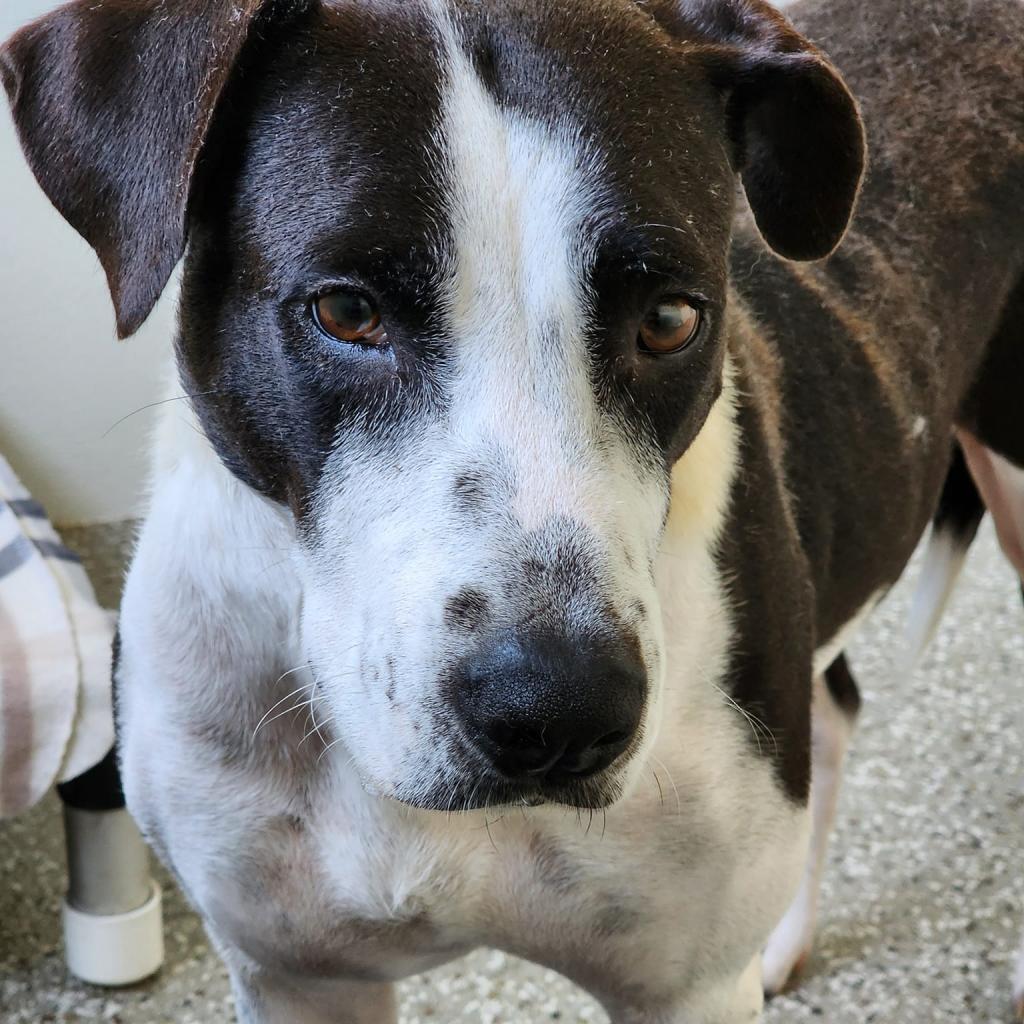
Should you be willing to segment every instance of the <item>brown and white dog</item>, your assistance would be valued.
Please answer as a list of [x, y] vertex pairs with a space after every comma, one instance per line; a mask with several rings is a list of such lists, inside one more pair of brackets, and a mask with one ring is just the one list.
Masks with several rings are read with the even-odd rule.
[[177, 359], [189, 411], [174, 406], [161, 431], [151, 506], [126, 588], [118, 678], [122, 763], [129, 806], [204, 918], [230, 969], [245, 1024], [378, 1024], [394, 1020], [392, 981], [488, 944], [556, 968], [596, 994], [617, 1024], [749, 1023], [807, 952], [838, 775], [858, 698], [840, 655], [854, 625], [902, 571], [935, 508], [959, 430], [976, 479], [1020, 570], [1024, 520], [1024, 4], [1019, 0], [811, 0], [790, 10], [801, 32], [761, 0], [81, 0], [17, 34], [0, 59], [24, 148], [44, 190], [103, 262], [124, 336], [139, 327], [185, 254]]

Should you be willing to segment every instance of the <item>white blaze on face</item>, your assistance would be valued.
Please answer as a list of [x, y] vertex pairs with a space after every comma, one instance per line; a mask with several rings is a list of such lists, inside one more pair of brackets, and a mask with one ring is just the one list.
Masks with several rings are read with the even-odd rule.
[[444, 174], [455, 250], [447, 281], [451, 331], [457, 342], [452, 381], [452, 429], [468, 447], [500, 450], [515, 478], [511, 511], [525, 531], [563, 517], [599, 527], [609, 503], [609, 476], [636, 480], [635, 456], [624, 452], [594, 394], [585, 336], [591, 312], [586, 288], [593, 256], [585, 230], [601, 206], [601, 160], [583, 144], [575, 127], [561, 118], [543, 122], [498, 105], [477, 74], [444, 10], [436, 16], [448, 52], [440, 147], [445, 156]]

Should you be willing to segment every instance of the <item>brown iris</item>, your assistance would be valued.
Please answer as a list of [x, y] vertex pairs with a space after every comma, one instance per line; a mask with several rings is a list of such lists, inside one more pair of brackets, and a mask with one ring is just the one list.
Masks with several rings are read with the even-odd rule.
[[702, 321], [702, 313], [683, 297], [664, 300], [653, 306], [644, 319], [640, 328], [639, 342], [642, 349], [655, 354], [670, 354], [680, 351], [692, 342], [699, 332]]
[[314, 319], [321, 330], [336, 340], [347, 343], [377, 346], [384, 344], [387, 339], [383, 328], [380, 314], [374, 303], [361, 292], [345, 289], [328, 293], [317, 299], [313, 305]]

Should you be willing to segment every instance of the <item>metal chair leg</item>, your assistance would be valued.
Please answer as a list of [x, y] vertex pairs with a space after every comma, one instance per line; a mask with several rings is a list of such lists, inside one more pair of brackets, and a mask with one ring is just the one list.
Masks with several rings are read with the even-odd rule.
[[115, 754], [112, 750], [97, 767], [57, 788], [63, 802], [69, 885], [63, 909], [66, 960], [71, 973], [90, 983], [107, 987], [135, 984], [159, 970], [164, 956], [160, 889], [151, 877], [148, 851], [125, 806]]

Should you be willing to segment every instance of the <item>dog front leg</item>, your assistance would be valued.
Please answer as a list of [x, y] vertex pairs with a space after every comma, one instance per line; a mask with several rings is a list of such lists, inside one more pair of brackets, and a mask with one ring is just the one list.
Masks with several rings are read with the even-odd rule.
[[313, 980], [291, 981], [242, 970], [232, 970], [232, 985], [236, 1000], [238, 1024], [397, 1024], [397, 1006], [393, 984], [352, 981], [321, 981]]
[[840, 656], [827, 671], [825, 676], [815, 679], [812, 712], [812, 790], [813, 836], [807, 865], [798, 893], [786, 914], [769, 939], [764, 955], [764, 988], [769, 997], [783, 991], [801, 971], [811, 951], [816, 930], [820, 889], [826, 865], [828, 846], [835, 820], [844, 760], [853, 732], [860, 701], [858, 690], [844, 658]]

